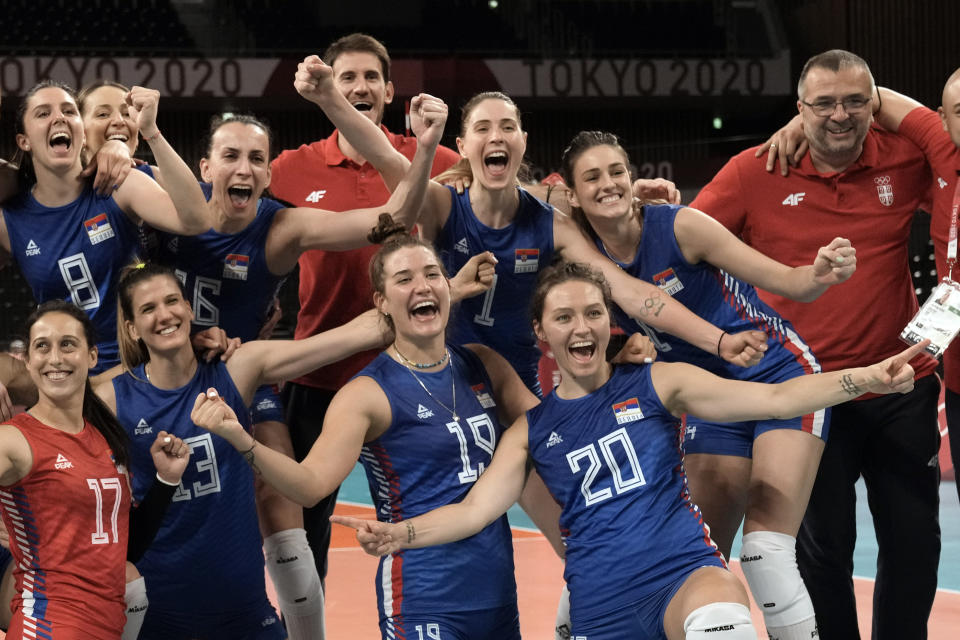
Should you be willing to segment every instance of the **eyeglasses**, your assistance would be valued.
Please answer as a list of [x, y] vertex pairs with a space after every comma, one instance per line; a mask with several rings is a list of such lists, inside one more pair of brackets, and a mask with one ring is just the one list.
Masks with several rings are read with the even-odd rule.
[[811, 103], [801, 100], [803, 104], [811, 108], [815, 115], [822, 117], [827, 117], [832, 115], [835, 111], [837, 105], [841, 105], [845, 113], [849, 115], [855, 115], [864, 111], [871, 102], [870, 98], [856, 97], [852, 97], [837, 101], [824, 99]]

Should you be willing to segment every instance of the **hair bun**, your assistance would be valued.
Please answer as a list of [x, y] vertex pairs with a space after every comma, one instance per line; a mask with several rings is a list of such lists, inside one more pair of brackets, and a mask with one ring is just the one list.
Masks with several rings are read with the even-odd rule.
[[382, 213], [379, 216], [377, 226], [372, 229], [366, 238], [373, 244], [384, 244], [391, 236], [402, 234], [407, 235], [408, 231], [405, 226], [395, 221], [390, 214]]

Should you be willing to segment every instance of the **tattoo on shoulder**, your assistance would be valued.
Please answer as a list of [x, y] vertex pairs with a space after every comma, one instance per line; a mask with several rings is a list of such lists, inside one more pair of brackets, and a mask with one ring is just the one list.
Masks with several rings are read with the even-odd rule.
[[653, 293], [643, 301], [643, 308], [640, 313], [645, 317], [654, 316], [658, 316], [665, 306], [666, 303], [661, 300], [661, 295], [659, 291]]
[[851, 374], [844, 374], [841, 379], [841, 385], [845, 393], [851, 396], [858, 396], [863, 394], [864, 390], [858, 387], [853, 381]]

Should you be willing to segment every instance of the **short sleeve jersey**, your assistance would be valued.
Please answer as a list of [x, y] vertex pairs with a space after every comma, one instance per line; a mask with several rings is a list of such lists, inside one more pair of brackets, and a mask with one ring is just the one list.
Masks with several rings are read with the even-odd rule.
[[[378, 172], [368, 162], [358, 165], [343, 155], [338, 146], [339, 132], [335, 130], [330, 137], [296, 149], [282, 152], [272, 163], [271, 193], [295, 207], [311, 207], [340, 212], [358, 208], [376, 207], [386, 203], [390, 194]], [[347, 251], [333, 252], [314, 250], [303, 253], [299, 260], [299, 295], [300, 303], [295, 338], [302, 339], [342, 325], [369, 308], [372, 303], [372, 290], [366, 275], [370, 259], [379, 247], [372, 246]], [[294, 381], [305, 385], [335, 391], [376, 356], [377, 351], [367, 351], [352, 356], [333, 365], [319, 369]], [[435, 176], [453, 165], [460, 158], [456, 152], [442, 146], [437, 149], [430, 175]], [[391, 133], [381, 126], [390, 143], [408, 159], [413, 159], [416, 149], [416, 139]]]
[[[223, 362], [206, 363], [200, 362], [192, 380], [182, 387], [169, 390], [156, 388], [148, 382], [142, 365], [114, 379], [118, 418], [127, 431], [131, 442], [131, 464], [134, 470], [152, 468], [149, 448], [159, 430], [165, 430], [182, 438], [191, 448], [191, 458], [154, 541], [137, 565], [149, 585], [151, 607], [185, 616], [223, 616], [257, 606], [265, 599], [264, 560], [254, 500], [254, 478], [251, 470], [242, 457], [225, 439], [217, 437], [195, 425], [189, 418], [196, 396], [213, 386], [233, 409], [245, 428], [249, 430], [248, 411]], [[152, 473], [135, 473], [133, 488], [135, 500], [142, 500], [152, 481]]]
[[565, 400], [552, 391], [541, 404], [527, 412], [529, 451], [539, 475], [562, 508], [560, 528], [566, 539], [565, 579], [571, 591], [570, 608], [574, 630], [579, 619], [592, 619], [638, 601], [683, 577], [694, 567], [723, 564], [698, 508], [689, 499], [680, 449], [680, 423], [661, 403], [651, 383], [651, 366], [622, 365], [615, 367], [611, 377], [602, 387], [581, 398]]
[[450, 341], [457, 344], [478, 343], [489, 346], [507, 359], [527, 386], [539, 393], [537, 370], [540, 354], [527, 312], [527, 305], [533, 294], [540, 270], [549, 265], [554, 256], [553, 208], [519, 187], [519, 204], [514, 220], [507, 226], [497, 229], [486, 226], [478, 220], [471, 207], [468, 188], [461, 195], [449, 186], [451, 193], [451, 211], [435, 242], [447, 272], [453, 276], [472, 256], [490, 250], [497, 258], [495, 283], [487, 292], [461, 301], [451, 313], [449, 332]]
[[161, 262], [175, 269], [175, 273], [184, 285], [195, 315], [194, 328], [198, 330], [218, 325], [231, 337], [240, 337], [244, 342], [255, 339], [263, 325], [285, 275], [274, 275], [268, 268], [266, 258], [266, 241], [277, 211], [284, 209], [283, 205], [271, 199], [260, 198], [256, 216], [246, 228], [234, 234], [222, 233], [212, 229], [195, 236], [187, 236], [159, 233], [159, 258]]
[[[441, 506], [461, 501], [489, 464], [504, 428], [498, 422], [491, 382], [479, 358], [466, 348], [450, 345], [451, 364], [437, 372], [413, 372], [383, 353], [357, 375], [373, 378], [389, 399], [392, 421], [385, 433], [362, 447], [361, 455], [379, 520], [389, 522], [411, 518]], [[475, 535], [461, 541], [420, 549], [406, 550], [382, 557], [377, 576], [377, 592], [381, 618], [414, 613], [466, 611], [499, 607], [516, 602], [511, 536], [505, 515]], [[454, 420], [449, 409], [455, 407], [460, 420]], [[456, 402], [451, 396], [455, 384]]]
[[[661, 333], [633, 319], [618, 306], [614, 306], [614, 316], [619, 327], [630, 333], [642, 330], [655, 342], [660, 360], [691, 363], [724, 377], [748, 380], [763, 380], [768, 373], [787, 368], [796, 369], [796, 375], [820, 372], [819, 364], [791, 325], [759, 298], [755, 288], [707, 262], [692, 264], [687, 262], [677, 242], [674, 228], [677, 212], [683, 207], [679, 205], [646, 205], [643, 210], [643, 225], [640, 245], [632, 264], [617, 263], [627, 274], [656, 285], [666, 294], [682, 303], [695, 314], [731, 334], [748, 330], [761, 330], [768, 334], [768, 350], [759, 364], [748, 368], [736, 366], [668, 334]], [[597, 245], [599, 250], [616, 262], [607, 252], [598, 238]]]
[[130, 262], [138, 246], [137, 227], [110, 196], [100, 197], [88, 184], [76, 200], [61, 207], [46, 207], [39, 203], [28, 190], [3, 204], [3, 213], [10, 240], [11, 255], [15, 258], [32, 290], [35, 299], [39, 302], [60, 298], [73, 302], [90, 316], [98, 336], [98, 362], [94, 374], [119, 363], [119, 355], [116, 340], [116, 289], [121, 269]]
[[[871, 364], [901, 351], [904, 345], [897, 336], [918, 308], [908, 262], [908, 240], [914, 213], [929, 191], [930, 175], [921, 151], [906, 139], [873, 126], [867, 134], [860, 157], [842, 173], [818, 173], [807, 154], [788, 176], [766, 172], [764, 158], [755, 158], [753, 147], [733, 157], [693, 201], [692, 206], [714, 217], [750, 246], [789, 266], [811, 265], [819, 248], [838, 236], [847, 237], [857, 251], [857, 270], [847, 282], [831, 287], [814, 302], [801, 303], [761, 290], [760, 297], [791, 322], [804, 337], [826, 371]], [[936, 363], [920, 355], [912, 362], [918, 377], [932, 373]]]
[[115, 462], [112, 451], [101, 433], [88, 422], [77, 435], [47, 426], [25, 412], [8, 421], [24, 435], [32, 451], [33, 465], [29, 473], [16, 484], [0, 489], [0, 512], [11, 539], [16, 589], [12, 606], [15, 613], [15, 624], [23, 624], [24, 637], [50, 638], [73, 637], [79, 628], [90, 638], [114, 640], [120, 636], [125, 619], [123, 594], [130, 505], [130, 490], [126, 471]]

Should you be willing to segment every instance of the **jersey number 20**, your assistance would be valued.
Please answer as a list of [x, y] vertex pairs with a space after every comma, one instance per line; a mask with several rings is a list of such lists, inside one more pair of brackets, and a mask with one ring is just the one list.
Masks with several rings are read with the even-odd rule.
[[[624, 427], [613, 432], [586, 446], [568, 453], [566, 458], [574, 475], [580, 472], [584, 461], [588, 462], [581, 485], [581, 491], [587, 506], [612, 498], [614, 490], [618, 495], [646, 484], [638, 459], [636, 451]], [[613, 481], [613, 485], [596, 491], [593, 487], [601, 468], [601, 463], [597, 444], [602, 453], [603, 459]], [[629, 469], [629, 476], [624, 477], [624, 466]], [[615, 449], [619, 450], [619, 456], [615, 456]], [[627, 464], [623, 466], [618, 457]]]

